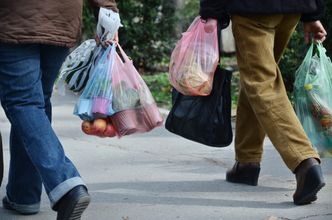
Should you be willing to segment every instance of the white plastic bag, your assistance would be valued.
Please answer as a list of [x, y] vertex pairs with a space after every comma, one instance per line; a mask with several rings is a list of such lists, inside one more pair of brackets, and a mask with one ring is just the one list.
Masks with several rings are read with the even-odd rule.
[[104, 8], [100, 8], [99, 13], [97, 28], [97, 35], [99, 38], [101, 42], [112, 40], [121, 25], [121, 20], [119, 14], [119, 13], [112, 11], [114, 10]]
[[59, 71], [59, 77], [56, 86], [60, 94], [64, 95], [66, 87], [70, 90], [74, 92], [78, 92], [82, 91], [86, 84], [88, 80], [89, 76], [100, 53], [101, 47], [97, 47], [94, 39], [90, 39], [85, 41], [81, 44], [73, 51], [67, 56]]

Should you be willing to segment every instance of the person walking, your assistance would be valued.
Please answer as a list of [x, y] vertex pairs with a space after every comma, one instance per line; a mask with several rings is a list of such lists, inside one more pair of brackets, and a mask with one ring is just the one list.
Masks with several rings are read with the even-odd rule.
[[[8, 182], [6, 188], [6, 195], [2, 200], [4, 208], [26, 215], [39, 213], [41, 194], [43, 185], [49, 198], [52, 209], [57, 212], [57, 220], [80, 219], [82, 214], [90, 202], [90, 198], [87, 188], [75, 166], [66, 156], [63, 148], [51, 125], [52, 114], [51, 97], [54, 83], [61, 65], [68, 53], [70, 48], [75, 45], [80, 35], [83, 0], [60, 0], [56, 1], [50, 0], [39, 1], [35, 0], [28, 1], [20, 0], [13, 1], [9, 0], [0, 0], [0, 98], [1, 104], [11, 125], [10, 138], [10, 160]], [[91, 0], [93, 6], [110, 8], [117, 10], [115, 0]]]
[[213, 19], [221, 20], [224, 24], [228, 14], [232, 22], [232, 26], [236, 47], [236, 53], [240, 76], [240, 89], [238, 102], [235, 135], [235, 164], [226, 174], [226, 181], [257, 186], [263, 150], [263, 142], [266, 135], [268, 136], [279, 153], [287, 166], [295, 175], [297, 183], [296, 191], [293, 196], [293, 202], [297, 205], [309, 204], [317, 199], [317, 192], [325, 185], [320, 165], [320, 159], [304, 131], [288, 98], [278, 64], [292, 34], [299, 21], [303, 22], [305, 37], [307, 44], [312, 36], [316, 41], [324, 41], [327, 34], [319, 20], [323, 13], [324, 8], [322, 0], [273, 0], [269, 1], [253, 0], [235, 0], [231, 1], [223, 0], [200, 0], [200, 16], [208, 21]]

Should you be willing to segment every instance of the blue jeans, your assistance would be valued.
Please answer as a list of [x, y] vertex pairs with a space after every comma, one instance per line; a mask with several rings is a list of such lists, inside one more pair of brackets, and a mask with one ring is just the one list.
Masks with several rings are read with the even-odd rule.
[[73, 163], [66, 157], [62, 146], [51, 126], [52, 109], [50, 100], [54, 83], [59, 69], [68, 52], [68, 48], [54, 46], [34, 44], [24, 44], [20, 45], [0, 43], [0, 98], [2, 106], [11, 124], [10, 145], [10, 161], [9, 174], [7, 188], [7, 196], [9, 200], [15, 203], [23, 205], [39, 205], [43, 184], [51, 203], [51, 207], [64, 195], [74, 187], [78, 185], [85, 185]]

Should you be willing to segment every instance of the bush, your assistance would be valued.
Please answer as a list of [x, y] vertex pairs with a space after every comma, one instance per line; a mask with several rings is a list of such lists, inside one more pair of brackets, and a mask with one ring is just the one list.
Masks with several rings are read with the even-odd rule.
[[171, 101], [171, 92], [172, 88], [169, 82], [168, 77], [168, 73], [157, 73], [159, 74], [149, 75], [143, 75], [143, 78], [150, 90], [155, 100], [159, 107], [164, 107], [162, 108], [170, 109], [172, 104]]
[[175, 16], [175, 8], [173, 1], [153, 0], [128, 0], [124, 1], [119, 1], [118, 6], [120, 10], [120, 14], [124, 27], [120, 28], [119, 35], [121, 44], [132, 58], [136, 67], [140, 69], [140, 72], [161, 70], [167, 65], [172, 47], [172, 45], [175, 39], [174, 29], [176, 20]]
[[95, 17], [94, 17], [92, 9], [89, 6], [88, 0], [84, 0], [83, 11], [83, 21], [82, 30], [81, 41], [88, 39], [94, 38], [95, 37], [96, 23]]
[[293, 85], [295, 78], [295, 73], [297, 69], [301, 63], [306, 53], [307, 47], [307, 46], [304, 42], [304, 37], [302, 27], [300, 24], [295, 31], [283, 55], [279, 64], [279, 67], [283, 76], [283, 78], [287, 92], [291, 94], [293, 90]]
[[179, 38], [181, 33], [187, 30], [190, 24], [191, 24], [195, 17], [197, 17], [199, 14], [199, 1], [188, 0], [184, 0], [181, 6], [180, 5], [177, 11], [176, 10], [177, 24], [178, 26], [177, 33], [176, 33], [178, 38]]

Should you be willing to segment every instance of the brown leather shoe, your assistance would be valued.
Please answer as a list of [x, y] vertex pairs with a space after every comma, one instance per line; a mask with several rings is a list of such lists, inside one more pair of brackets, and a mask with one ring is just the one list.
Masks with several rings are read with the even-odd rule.
[[238, 183], [250, 185], [255, 186], [257, 186], [260, 169], [260, 164], [258, 163], [242, 163], [236, 162], [231, 170], [227, 171], [226, 176], [226, 181], [234, 183]]
[[323, 177], [321, 168], [319, 162], [314, 158], [310, 158], [301, 162], [298, 166], [295, 171], [297, 186], [296, 190], [293, 196], [293, 200], [296, 205], [303, 205], [308, 204], [316, 200], [317, 200], [317, 193], [321, 188], [325, 186], [325, 183]]

